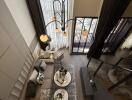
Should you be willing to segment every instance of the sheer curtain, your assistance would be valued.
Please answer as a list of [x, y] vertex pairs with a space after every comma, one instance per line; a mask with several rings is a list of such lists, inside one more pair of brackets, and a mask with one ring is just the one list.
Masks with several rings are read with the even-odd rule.
[[[47, 34], [51, 37], [50, 48], [50, 49], [54, 49], [57, 50], [64, 47], [68, 47], [68, 36], [64, 36], [62, 32], [56, 33], [55, 30], [55, 23], [52, 23], [48, 25], [46, 29], [47, 29]], [[54, 17], [53, 6], [53, 0], [40, 0], [41, 5], [42, 9], [45, 22], [45, 24], [50, 23], [48, 22], [52, 21], [53, 15]], [[56, 3], [55, 5], [55, 9], [57, 9], [60, 13], [60, 8], [59, 10], [60, 6], [59, 8], [59, 3]], [[60, 29], [61, 28], [59, 23], [58, 25], [57, 23], [58, 28]], [[60, 17], [57, 16], [57, 20], [59, 18], [60, 21]]]

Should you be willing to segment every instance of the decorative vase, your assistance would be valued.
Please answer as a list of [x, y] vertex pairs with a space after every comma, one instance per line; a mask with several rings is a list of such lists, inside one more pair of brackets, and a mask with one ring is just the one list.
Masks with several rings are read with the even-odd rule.
[[37, 83], [41, 85], [43, 84], [44, 78], [44, 73], [39, 72], [37, 79]]
[[65, 81], [65, 77], [67, 73], [67, 70], [62, 67], [61, 69], [60, 67], [58, 78], [57, 77], [58, 82], [62, 83], [61, 84]]

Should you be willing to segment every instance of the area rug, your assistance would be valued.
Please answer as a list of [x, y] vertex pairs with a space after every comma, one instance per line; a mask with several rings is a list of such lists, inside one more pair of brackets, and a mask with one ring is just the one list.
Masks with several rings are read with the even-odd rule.
[[[68, 94], [68, 100], [77, 100], [76, 93], [76, 88], [75, 75], [74, 66], [72, 65], [67, 65], [63, 64], [64, 68], [66, 68], [71, 74], [72, 79], [70, 84], [67, 86], [63, 88], [63, 89], [67, 90]], [[54, 92], [62, 87], [57, 86], [53, 81], [51, 92], [51, 100], [53, 100]], [[62, 62], [61, 64], [59, 63], [55, 63], [55, 72], [59, 70], [58, 69], [62, 66]]]

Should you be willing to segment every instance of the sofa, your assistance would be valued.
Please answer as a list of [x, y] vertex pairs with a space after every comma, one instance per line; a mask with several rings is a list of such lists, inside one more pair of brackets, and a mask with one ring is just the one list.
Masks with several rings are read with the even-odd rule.
[[38, 52], [39, 58], [41, 59], [45, 59], [43, 60], [47, 63], [54, 63], [56, 61], [61, 61], [64, 57], [64, 52], [60, 50], [56, 51], [43, 51], [41, 48]]
[[[52, 84], [53, 83], [53, 79], [54, 73], [53, 75], [54, 71], [54, 63], [46, 63], [46, 67], [45, 67], [43, 72], [44, 74], [44, 79], [42, 84], [37, 83], [37, 79], [36, 81], [38, 74], [38, 70], [42, 70], [41, 69], [36, 67], [41, 67], [39, 66], [44, 67], [41, 65], [43, 61], [44, 62], [46, 61], [43, 59], [38, 58], [36, 62], [37, 64], [34, 65], [34, 70], [33, 70], [31, 75], [29, 79], [29, 82], [27, 88], [26, 99], [29, 100], [48, 100], [49, 96], [50, 96]], [[41, 64], [38, 64], [38, 63], [41, 59], [41, 62], [42, 60]]]
[[[29, 84], [28, 82], [29, 88], [27, 85], [27, 92], [28, 90], [27, 95], [28, 93], [27, 98], [27, 100], [49, 100], [50, 95], [53, 81], [54, 73], [54, 63], [58, 62], [59, 60], [61, 64], [61, 61], [64, 57], [64, 53], [61, 51], [51, 52], [43, 51], [41, 48], [38, 52], [38, 59], [35, 61], [34, 68], [31, 75], [29, 79]], [[44, 75], [44, 80], [42, 84], [41, 85], [36, 82], [38, 81], [36, 81], [39, 71], [39, 70], [43, 71]], [[31, 91], [35, 91], [31, 93], [30, 93]], [[34, 85], [34, 90], [33, 88]], [[41, 67], [43, 68], [40, 68]]]

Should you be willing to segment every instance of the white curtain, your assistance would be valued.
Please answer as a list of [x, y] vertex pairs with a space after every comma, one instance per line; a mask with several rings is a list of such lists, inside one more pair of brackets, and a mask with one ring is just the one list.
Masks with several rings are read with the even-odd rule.
[[[55, 23], [52, 23], [48, 25], [46, 29], [47, 29], [47, 34], [51, 37], [50, 48], [53, 49], [57, 50], [64, 47], [68, 47], [68, 36], [64, 36], [62, 32], [56, 33], [55, 30]], [[41, 5], [42, 9], [45, 22], [45, 24], [50, 23], [48, 22], [52, 21], [53, 15], [54, 17], [53, 6], [53, 0], [40, 0]], [[55, 10], [56, 8], [59, 12], [60, 10], [59, 3], [56, 3], [55, 6]], [[59, 30], [61, 28], [60, 25], [61, 24], [56, 24], [59, 26]]]

